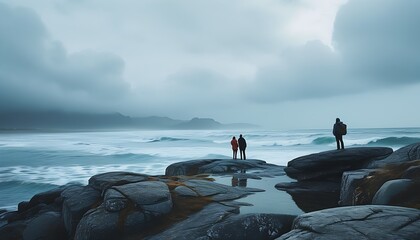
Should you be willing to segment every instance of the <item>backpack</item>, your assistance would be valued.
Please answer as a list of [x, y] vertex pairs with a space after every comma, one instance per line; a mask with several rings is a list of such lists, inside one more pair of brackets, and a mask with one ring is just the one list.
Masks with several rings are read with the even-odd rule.
[[338, 131], [340, 135], [346, 135], [347, 133], [347, 125], [341, 122], [338, 126]]

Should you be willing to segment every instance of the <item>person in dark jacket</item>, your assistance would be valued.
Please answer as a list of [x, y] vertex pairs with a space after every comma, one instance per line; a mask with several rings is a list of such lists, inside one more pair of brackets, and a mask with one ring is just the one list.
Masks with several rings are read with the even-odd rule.
[[243, 137], [241, 133], [240, 136], [238, 139], [239, 148], [240, 152], [240, 157], [242, 161], [242, 159], [246, 160], [245, 150], [247, 146], [246, 141]]
[[337, 145], [337, 150], [339, 150], [341, 144], [341, 149], [344, 149], [343, 136], [344, 135], [340, 132], [340, 128], [342, 124], [343, 124], [339, 118], [336, 118], [336, 122], [333, 127], [333, 134], [335, 137]]

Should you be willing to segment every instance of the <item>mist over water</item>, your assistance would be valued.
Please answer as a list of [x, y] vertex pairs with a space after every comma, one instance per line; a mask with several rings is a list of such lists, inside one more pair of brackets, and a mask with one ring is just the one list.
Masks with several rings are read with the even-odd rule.
[[[120, 131], [98, 132], [42, 133], [37, 132], [21, 133], [4, 132], [0, 134], [0, 197], [0, 208], [14, 209], [19, 202], [30, 199], [34, 194], [71, 182], [86, 184], [91, 175], [113, 171], [126, 171], [157, 175], [164, 174], [165, 168], [170, 164], [176, 162], [195, 159], [222, 158], [231, 158], [232, 153], [230, 143], [232, 136], [243, 134], [247, 141], [247, 158], [252, 159], [261, 159], [273, 164], [286, 165], [288, 161], [303, 155], [335, 149], [335, 140], [330, 130], [320, 130], [279, 131], [251, 130], [242, 132], [221, 130], [159, 131]], [[349, 133], [344, 137], [345, 147], [360, 146], [384, 146], [396, 149], [415, 142], [420, 142], [420, 128], [415, 128], [397, 129], [349, 129]]]

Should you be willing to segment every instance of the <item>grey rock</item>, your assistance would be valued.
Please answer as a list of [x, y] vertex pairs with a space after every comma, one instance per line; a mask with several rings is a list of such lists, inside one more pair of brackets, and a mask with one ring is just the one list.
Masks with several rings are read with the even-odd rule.
[[337, 207], [339, 198], [340, 190], [340, 184], [335, 182], [319, 181], [301, 181], [299, 182], [283, 183], [279, 183], [275, 185], [276, 189], [285, 191], [292, 196], [292, 198], [300, 209], [305, 212], [310, 212], [319, 210], [329, 208]]
[[371, 173], [375, 171], [374, 169], [359, 169], [361, 170], [348, 171], [343, 173], [341, 184], [340, 198], [339, 205], [342, 206], [348, 206], [355, 205], [355, 197], [356, 199], [355, 192], [356, 188], [359, 186], [360, 182], [364, 179]]
[[310, 239], [329, 240], [344, 239], [342, 240], [365, 239], [377, 239], [388, 240], [401, 239], [412, 240], [419, 239], [420, 233], [420, 210], [409, 208], [379, 205], [366, 205], [364, 206], [356, 206], [328, 209], [301, 215], [296, 218], [293, 224], [293, 230], [283, 235], [277, 239], [284, 240], [308, 240]]
[[64, 222], [64, 225], [68, 233], [69, 238], [72, 238], [75, 232], [77, 225], [82, 218], [83, 215], [89, 210], [97, 205], [100, 200], [100, 191], [96, 190], [89, 186], [74, 186], [66, 188], [60, 195], [63, 199], [62, 214]]
[[343, 172], [362, 168], [366, 164], [371, 161], [385, 158], [391, 154], [393, 150], [391, 148], [379, 147], [357, 147], [355, 148], [349, 148], [342, 150], [336, 150], [317, 153], [296, 158], [289, 162], [287, 167], [284, 170], [289, 177], [299, 180], [331, 179], [336, 179], [340, 181]]
[[165, 173], [166, 176], [179, 176], [183, 175], [188, 176], [195, 175], [199, 174], [199, 168], [204, 165], [209, 164], [215, 161], [218, 161], [215, 159], [207, 159], [203, 160], [194, 160], [179, 162], [170, 165], [166, 168]]
[[410, 167], [403, 173], [402, 178], [411, 179], [415, 179], [420, 180], [420, 166], [412, 166]]
[[211, 203], [205, 206], [202, 210], [190, 216], [183, 221], [177, 223], [162, 232], [145, 239], [154, 240], [159, 240], [163, 239], [168, 240], [180, 240], [203, 239], [208, 239], [207, 234], [207, 230], [216, 223], [235, 213], [238, 213], [238, 207], [235, 207], [224, 205], [217, 203]]
[[106, 191], [104, 199], [104, 202], [106, 210], [110, 212], [116, 212], [120, 211], [128, 206], [128, 204], [129, 200], [117, 190], [111, 188]]
[[111, 240], [120, 238], [124, 232], [124, 226], [118, 225], [119, 217], [119, 213], [115, 212], [110, 212], [106, 211], [104, 207], [102, 206], [95, 209], [90, 210], [85, 214], [79, 223], [76, 230], [75, 236], [74, 240]]
[[260, 191], [259, 189], [245, 188], [237, 188], [229, 186], [208, 181], [204, 180], [189, 180], [184, 182], [185, 185], [192, 189], [201, 196], [206, 197], [211, 196], [213, 200], [218, 201], [223, 201], [235, 199], [240, 198], [249, 194], [256, 191]]
[[195, 160], [180, 162], [172, 164], [166, 168], [165, 175], [168, 176], [175, 176], [184, 175], [188, 176], [200, 174], [204, 173], [215, 174], [229, 174], [241, 171], [252, 170], [255, 178], [261, 177], [261, 175], [268, 176], [272, 177], [282, 175], [284, 174], [283, 169], [284, 167], [266, 163], [265, 161], [252, 159], [243, 160], [221, 159], [209, 159], [205, 160]]
[[117, 186], [126, 184], [139, 182], [146, 181], [149, 177], [148, 175], [128, 172], [109, 172], [107, 173], [99, 174], [91, 177], [89, 180], [89, 185], [98, 190], [102, 192], [107, 189], [113, 186]]
[[413, 188], [414, 183], [412, 180], [408, 179], [394, 179], [396, 180], [391, 180], [384, 183], [381, 187], [376, 193], [374, 197], [373, 196], [372, 204], [385, 205], [394, 205], [399, 199], [400, 201], [402, 196], [408, 193], [410, 193]]
[[131, 183], [111, 188], [119, 192], [132, 202], [134, 206], [149, 212], [156, 216], [165, 214], [170, 212], [172, 208], [172, 200], [170, 192], [168, 187], [165, 183], [158, 181], [147, 181], [145, 182]]
[[376, 161], [372, 161], [368, 166], [368, 168], [377, 168], [382, 167], [388, 164], [406, 162], [420, 159], [420, 143], [415, 143], [401, 148], [397, 150], [389, 156], [385, 158], [382, 160]]
[[152, 219], [148, 218], [142, 211], [136, 210], [128, 211], [122, 217], [122, 213], [116, 212], [108, 212], [102, 204], [100, 207], [90, 210], [84, 215], [77, 228], [74, 240], [104, 240], [127, 239], [139, 239], [131, 237], [143, 233], [143, 231], [152, 225]]
[[174, 189], [174, 192], [176, 192], [178, 196], [189, 197], [197, 197], [198, 195], [198, 194], [189, 188], [184, 186], [179, 186]]
[[238, 215], [230, 217], [224, 221], [213, 226], [207, 231], [207, 235], [208, 239], [214, 240], [235, 239], [248, 240], [260, 239], [258, 240], [274, 239], [291, 230], [292, 224], [296, 216], [275, 214], [248, 214], [244, 215]]
[[22, 235], [24, 240], [38, 240], [40, 239], [47, 240], [66, 239], [66, 232], [62, 218], [60, 213], [56, 212], [46, 212], [30, 220], [24, 230]]

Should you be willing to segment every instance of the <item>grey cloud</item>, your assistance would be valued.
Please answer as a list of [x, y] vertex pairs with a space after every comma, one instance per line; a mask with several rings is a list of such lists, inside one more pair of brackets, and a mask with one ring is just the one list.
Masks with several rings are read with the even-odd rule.
[[257, 75], [255, 81], [250, 90], [254, 99], [261, 102], [271, 102], [315, 98], [332, 96], [342, 94], [343, 85], [347, 85], [345, 80], [342, 76], [343, 71], [340, 58], [328, 47], [317, 41], [312, 41], [301, 47], [295, 48], [283, 53], [278, 64], [260, 70]]
[[130, 88], [123, 80], [122, 75], [124, 64], [122, 59], [111, 54], [91, 52], [67, 53], [61, 43], [52, 40], [42, 22], [36, 13], [26, 8], [12, 8], [0, 2], [0, 31], [2, 35], [0, 39], [0, 109], [13, 108], [96, 108], [109, 104], [110, 100], [123, 98]]
[[335, 51], [319, 42], [309, 42], [305, 46], [297, 48], [279, 55], [279, 64], [261, 69], [258, 73], [254, 83], [250, 87], [251, 96], [255, 100], [262, 102], [278, 102], [292, 100], [323, 98], [360, 92], [397, 85], [415, 83], [420, 81], [420, 57], [418, 53], [420, 38], [418, 27], [420, 16], [417, 12], [420, 7], [420, 1], [412, 0], [405, 1], [391, 0], [376, 0], [372, 1], [350, 0], [346, 5], [342, 6], [336, 17], [333, 36]]
[[337, 14], [334, 31], [334, 42], [336, 47], [342, 55], [346, 62], [347, 67], [358, 77], [367, 78], [371, 81], [382, 84], [394, 84], [411, 83], [416, 81], [420, 81], [420, 75], [419, 71], [420, 61], [419, 49], [420, 35], [419, 27], [420, 19], [418, 12], [420, 8], [420, 1], [414, 0], [407, 0], [403, 1], [395, 0], [374, 0], [370, 1], [352, 0], [342, 7]]

